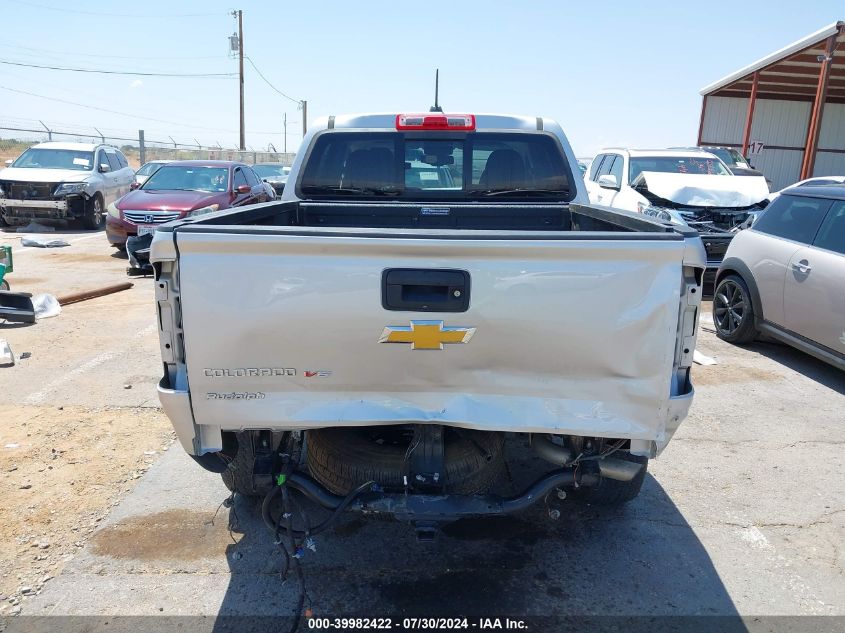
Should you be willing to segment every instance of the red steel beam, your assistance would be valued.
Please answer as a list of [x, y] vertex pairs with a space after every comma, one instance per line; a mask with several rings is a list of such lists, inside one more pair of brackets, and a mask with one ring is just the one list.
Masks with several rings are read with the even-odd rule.
[[814, 166], [824, 107], [827, 96], [830, 69], [836, 47], [838, 33], [828, 38], [825, 53], [825, 58], [820, 67], [817, 88], [811, 115], [800, 176], [800, 181], [812, 176]]
[[760, 72], [756, 71], [753, 75], [753, 79], [747, 112], [741, 153], [744, 157], [747, 156], [750, 141], [754, 110], [756, 104]]

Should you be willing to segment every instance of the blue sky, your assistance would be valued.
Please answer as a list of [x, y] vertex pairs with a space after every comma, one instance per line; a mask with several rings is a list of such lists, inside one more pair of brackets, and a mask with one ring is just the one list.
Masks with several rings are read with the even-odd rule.
[[[441, 70], [441, 104], [451, 112], [502, 112], [553, 117], [563, 125], [578, 156], [590, 156], [606, 144], [657, 147], [695, 143], [700, 109], [700, 88], [763, 56], [845, 16], [842, 0], [710, 2], [517, 2], [465, 0], [457, 3], [311, 0], [304, 2], [243, 1], [245, 53], [275, 86], [296, 99], [308, 99], [308, 118], [347, 112], [426, 110], [432, 101], [434, 68]], [[144, 72], [201, 73], [235, 73], [238, 64], [227, 56], [228, 38], [235, 28], [231, 0], [127, 3], [69, 3], [58, 0], [0, 0], [4, 13], [4, 35], [0, 43], [0, 61]], [[0, 65], [0, 114], [0, 125], [28, 127], [40, 118], [52, 127], [133, 136], [143, 127], [148, 138], [237, 145], [238, 95], [235, 77], [175, 78], [85, 74]], [[272, 143], [281, 150], [283, 113], [288, 117], [288, 149], [295, 149], [300, 141], [301, 115], [296, 105], [277, 94], [246, 64], [246, 144], [257, 149]], [[8, 88], [113, 111], [106, 112], [9, 91]]]

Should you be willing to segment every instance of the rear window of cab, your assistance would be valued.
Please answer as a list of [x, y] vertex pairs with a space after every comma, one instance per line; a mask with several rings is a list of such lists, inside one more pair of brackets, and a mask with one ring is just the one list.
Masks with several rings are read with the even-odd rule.
[[307, 158], [298, 188], [303, 198], [376, 198], [437, 199], [450, 200], [506, 197], [570, 200], [576, 192], [570, 186], [571, 172], [559, 143], [551, 134], [493, 133], [448, 134], [385, 132], [330, 132], [317, 137]]

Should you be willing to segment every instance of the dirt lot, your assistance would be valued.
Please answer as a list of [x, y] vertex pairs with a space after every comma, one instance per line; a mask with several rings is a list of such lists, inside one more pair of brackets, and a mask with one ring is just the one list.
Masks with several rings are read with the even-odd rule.
[[[565, 500], [558, 521], [549, 520], [547, 508], [499, 521], [464, 521], [450, 526], [434, 546], [421, 547], [409, 526], [348, 516], [330, 532], [321, 535], [303, 560], [309, 596], [317, 615], [463, 614], [468, 615], [719, 615], [728, 616], [845, 615], [845, 461], [842, 453], [845, 374], [789, 348], [761, 342], [743, 350], [718, 341], [704, 318], [698, 348], [719, 364], [694, 367], [696, 398], [689, 417], [663, 455], [651, 463], [641, 496], [622, 509], [605, 512]], [[296, 611], [297, 583], [279, 581], [282, 560], [254, 505], [242, 499], [211, 521], [227, 494], [218, 476], [200, 470], [177, 445], [171, 446], [170, 426], [158, 411], [155, 390], [159, 369], [150, 280], [140, 279], [131, 291], [67, 307], [61, 315], [29, 327], [0, 327], [15, 352], [32, 352], [12, 368], [0, 368], [3, 390], [0, 400], [0, 522], [5, 537], [0, 548], [0, 591], [7, 596], [0, 610], [7, 613], [20, 606], [24, 615], [177, 615], [181, 616], [290, 615]], [[68, 234], [71, 246], [58, 251], [17, 249], [12, 288], [58, 293], [122, 280], [125, 261], [112, 257], [102, 234]], [[512, 439], [513, 470], [531, 471], [538, 463]], [[0, 243], [15, 242], [17, 235], [0, 233]]]
[[[9, 613], [23, 597], [22, 592], [35, 595], [86, 542], [102, 519], [173, 440], [170, 425], [158, 409], [155, 394], [157, 341], [148, 280], [140, 279], [130, 291], [65, 307], [61, 315], [30, 326], [0, 324], [0, 337], [7, 340], [16, 356], [31, 354], [11, 368], [0, 368], [2, 391], [0, 398], [0, 519], [3, 535], [0, 546], [0, 613]], [[72, 244], [60, 249], [20, 248], [20, 233], [0, 233], [0, 243], [13, 245], [16, 271], [7, 277], [13, 290], [62, 294], [125, 280], [125, 261], [114, 257], [102, 234], [74, 232], [61, 235]]]

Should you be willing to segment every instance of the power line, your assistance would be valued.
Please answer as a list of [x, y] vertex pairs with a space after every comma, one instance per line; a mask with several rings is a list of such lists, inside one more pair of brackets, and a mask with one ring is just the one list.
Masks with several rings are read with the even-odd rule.
[[[234, 134], [235, 130], [231, 130], [186, 124], [153, 117], [129, 114], [127, 113], [80, 103], [68, 100], [42, 95], [27, 91], [4, 86], [0, 86], [0, 90], [2, 90], [39, 98], [50, 101], [81, 107], [86, 109], [114, 114], [133, 119], [151, 121], [157, 123], [162, 123], [177, 126], [182, 128], [186, 128], [230, 134]], [[284, 133], [277, 131], [264, 131], [256, 130], [251, 132], [257, 134], [281, 136]], [[36, 121], [33, 119], [16, 119], [20, 121]], [[67, 125], [59, 123], [58, 125]]]
[[110, 13], [86, 11], [49, 6], [20, 0], [10, 0], [17, 4], [33, 8], [80, 15], [84, 15], [102, 17], [127, 18], [154, 19], [162, 19], [199, 17], [220, 16], [221, 12], [207, 13], [173, 14], [169, 13], [149, 14], [145, 15], [139, 14], [132, 14]]
[[[35, 48], [23, 45], [6, 39], [4, 42], [0, 42], [0, 47], [11, 48], [17, 50], [32, 51], [30, 52], [57, 57], [85, 57], [103, 59], [102, 53], [89, 53], [73, 51], [61, 51], [54, 49]], [[111, 59], [122, 59], [138, 61], [151, 60], [172, 60], [176, 59], [193, 60], [205, 60], [212, 59], [220, 61], [228, 58], [224, 55], [194, 56], [175, 56], [171, 55], [167, 56], [129, 55], [114, 55], [109, 53], [108, 57]]]
[[255, 70], [258, 74], [265, 82], [269, 86], [276, 92], [285, 98], [301, 106], [302, 101], [289, 96], [274, 86], [261, 72], [254, 63], [249, 57], [245, 57], [245, 58]]
[[166, 73], [144, 72], [137, 72], [79, 68], [41, 65], [10, 61], [8, 60], [0, 60], [1, 64], [23, 67], [54, 70], [61, 71], [115, 75], [146, 76], [172, 77], [189, 78], [227, 77], [236, 76], [236, 73]]
[[137, 115], [132, 115], [127, 113], [85, 104], [58, 98], [50, 97], [22, 90], [0, 86], [0, 90], [5, 90], [10, 92], [22, 94], [43, 99], [50, 101], [72, 105], [92, 110], [115, 114], [134, 119], [151, 121], [159, 123], [165, 123], [182, 127], [212, 131], [230, 133], [234, 131], [221, 129], [190, 125], [162, 119]]

